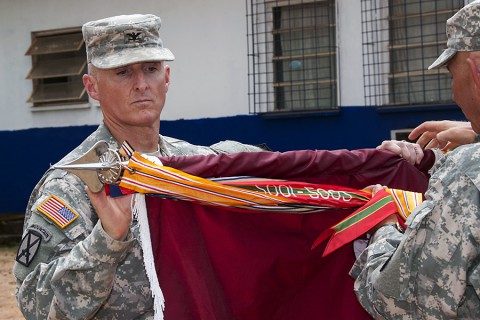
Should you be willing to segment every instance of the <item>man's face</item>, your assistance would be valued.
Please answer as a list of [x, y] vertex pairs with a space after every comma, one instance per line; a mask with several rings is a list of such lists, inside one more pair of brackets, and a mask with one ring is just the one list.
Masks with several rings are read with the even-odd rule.
[[106, 70], [96, 69], [96, 75], [93, 80], [95, 88], [95, 92], [89, 92], [93, 98], [99, 100], [104, 116], [104, 120], [107, 126], [155, 126], [159, 124], [160, 116], [164, 106], [168, 89], [170, 68], [159, 62], [144, 62]]
[[448, 64], [447, 67], [452, 77], [451, 88], [452, 86], [452, 98], [458, 105], [468, 120], [470, 121], [475, 132], [480, 132], [480, 101], [476, 98], [479, 97], [477, 90], [480, 90], [480, 88], [477, 88], [474, 83], [469, 63], [466, 61], [470, 54], [467, 52], [457, 52]]

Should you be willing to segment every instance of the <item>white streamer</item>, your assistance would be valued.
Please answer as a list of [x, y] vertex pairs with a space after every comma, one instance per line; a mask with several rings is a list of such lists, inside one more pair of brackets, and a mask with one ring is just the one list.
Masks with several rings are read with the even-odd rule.
[[136, 193], [132, 199], [132, 205], [131, 205], [133, 214], [137, 219], [139, 224], [140, 238], [139, 240], [141, 244], [143, 252], [144, 264], [147, 276], [150, 282], [150, 286], [154, 302], [154, 320], [164, 320], [163, 313], [165, 306], [165, 301], [164, 296], [161, 290], [156, 272], [155, 263], [153, 255], [149, 225], [145, 199], [145, 195], [143, 194]]

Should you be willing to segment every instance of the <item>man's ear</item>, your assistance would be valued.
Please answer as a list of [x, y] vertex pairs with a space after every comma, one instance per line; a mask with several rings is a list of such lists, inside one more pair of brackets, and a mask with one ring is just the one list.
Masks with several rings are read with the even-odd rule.
[[472, 78], [473, 82], [476, 86], [479, 93], [480, 95], [480, 58], [478, 57], [469, 57], [468, 59], [467, 57], [467, 62], [469, 65], [470, 71]]
[[165, 80], [167, 92], [168, 92], [168, 88], [170, 83], [170, 67], [167, 65], [165, 65], [164, 68], [165, 76]]
[[99, 96], [96, 83], [96, 79], [92, 75], [86, 74], [84, 74], [82, 78], [84, 85], [87, 91], [87, 92], [92, 99], [99, 100]]

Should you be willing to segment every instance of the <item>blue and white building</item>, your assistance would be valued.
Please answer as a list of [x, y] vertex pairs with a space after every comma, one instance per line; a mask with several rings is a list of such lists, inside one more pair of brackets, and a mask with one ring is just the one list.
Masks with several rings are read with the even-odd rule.
[[445, 20], [467, 2], [456, 0], [180, 0], [173, 1], [149, 0], [134, 1], [0, 0], [0, 13], [2, 43], [0, 50], [0, 145], [3, 151], [1, 177], [0, 214], [23, 212], [30, 192], [44, 171], [92, 132], [101, 120], [101, 111], [97, 102], [89, 99], [81, 83], [81, 75], [86, 72], [85, 48], [81, 35], [81, 26], [85, 22], [115, 15], [138, 13], [151, 13], [161, 16], [163, 23], [161, 32], [164, 43], [177, 57], [171, 64], [171, 83], [162, 117], [161, 133], [184, 139], [197, 144], [211, 144], [220, 140], [231, 139], [254, 144], [266, 143], [272, 150], [313, 149], [353, 149], [376, 147], [382, 140], [398, 137], [403, 139], [405, 132], [426, 120], [439, 119], [465, 119], [451, 98], [449, 74], [446, 70], [427, 71], [428, 67], [446, 45]]

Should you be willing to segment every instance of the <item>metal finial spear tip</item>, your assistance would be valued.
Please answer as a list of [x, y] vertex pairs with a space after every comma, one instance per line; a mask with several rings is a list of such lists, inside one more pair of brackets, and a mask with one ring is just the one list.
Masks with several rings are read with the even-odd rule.
[[62, 164], [57, 164], [50, 167], [53, 169], [58, 169], [65, 170], [79, 177], [89, 188], [92, 192], [99, 192], [102, 188], [104, 183], [112, 184], [117, 182], [121, 174], [122, 167], [126, 166], [127, 162], [122, 162], [117, 151], [110, 149], [105, 141], [99, 141], [88, 151], [85, 154], [71, 162]]

